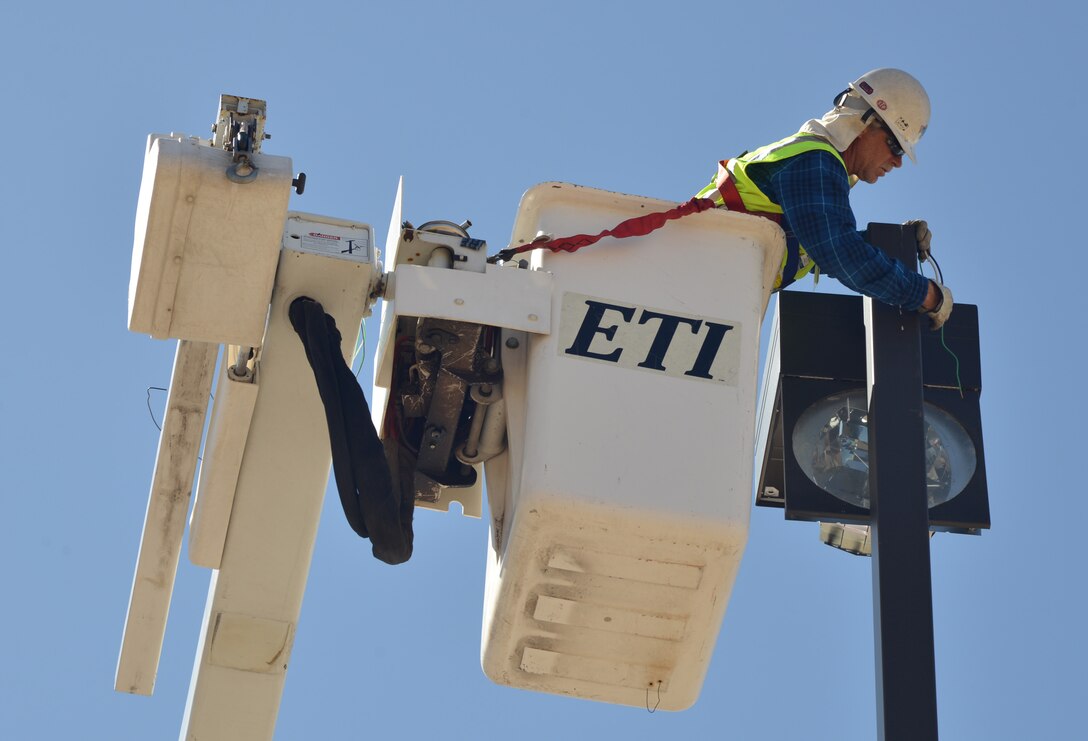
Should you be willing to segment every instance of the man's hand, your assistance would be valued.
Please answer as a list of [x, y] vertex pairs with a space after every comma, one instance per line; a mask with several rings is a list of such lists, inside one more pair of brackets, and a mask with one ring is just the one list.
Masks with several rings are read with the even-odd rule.
[[932, 324], [931, 328], [935, 331], [941, 328], [951, 315], [953, 307], [953, 299], [951, 291], [948, 287], [930, 280], [929, 290], [925, 300], [918, 311], [927, 315], [930, 319]]
[[918, 260], [923, 263], [929, 259], [932, 235], [927, 223], [925, 220], [911, 220], [904, 223], [904, 226], [913, 226], [915, 229], [915, 237], [918, 244]]

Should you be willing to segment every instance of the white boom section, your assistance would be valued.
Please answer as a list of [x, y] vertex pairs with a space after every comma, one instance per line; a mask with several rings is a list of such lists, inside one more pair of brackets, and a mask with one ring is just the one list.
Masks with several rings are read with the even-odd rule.
[[179, 557], [218, 348], [216, 344], [180, 340], [178, 345], [151, 488], [115, 680], [115, 690], [150, 696], [153, 691]]
[[215, 569], [220, 567], [235, 492], [259, 388], [255, 370], [249, 370], [247, 377], [239, 378], [233, 369], [237, 361], [239, 347], [230, 347], [221, 363], [203, 457], [190, 520], [188, 553], [190, 561], [197, 565]]
[[375, 267], [362, 261], [367, 257], [323, 255], [284, 249], [281, 255], [258, 372], [260, 384], [234, 496], [219, 570], [213, 573], [182, 730], [181, 739], [228, 739], [235, 741], [272, 738], [309, 568], [331, 462], [325, 415], [304, 349], [288, 318], [289, 304], [302, 295], [320, 301], [342, 332], [344, 356], [351, 358], [357, 328], [366, 310]]

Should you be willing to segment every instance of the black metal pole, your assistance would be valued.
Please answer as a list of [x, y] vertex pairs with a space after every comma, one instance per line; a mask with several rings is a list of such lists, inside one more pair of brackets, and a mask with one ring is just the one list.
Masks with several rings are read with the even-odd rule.
[[[927, 495], [926, 490], [920, 328], [929, 321], [922, 315], [864, 299], [866, 332], [869, 405], [869, 487], [872, 524], [872, 549], [878, 736], [881, 741], [924, 741], [938, 738], [938, 733]], [[918, 265], [913, 229], [891, 224], [869, 224], [869, 242], [914, 270]]]

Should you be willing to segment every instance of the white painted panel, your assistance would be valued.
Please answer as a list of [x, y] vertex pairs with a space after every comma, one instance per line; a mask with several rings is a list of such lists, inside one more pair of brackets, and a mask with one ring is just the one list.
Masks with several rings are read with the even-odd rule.
[[495, 326], [542, 334], [551, 332], [551, 276], [544, 272], [487, 266], [487, 273], [480, 273], [412, 265], [400, 265], [392, 276], [392, 295], [386, 298], [395, 302], [396, 314], [402, 316], [430, 317]]
[[225, 344], [261, 345], [293, 175], [290, 158], [259, 154], [252, 157], [259, 170], [256, 180], [242, 184], [230, 181], [225, 174], [232, 155], [194, 138], [152, 136], [149, 141], [137, 209], [129, 293], [129, 329], [159, 338], [179, 338]]

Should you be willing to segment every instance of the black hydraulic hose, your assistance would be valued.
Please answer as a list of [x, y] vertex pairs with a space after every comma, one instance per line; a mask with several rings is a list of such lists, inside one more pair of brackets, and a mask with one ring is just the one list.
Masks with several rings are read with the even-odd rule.
[[342, 338], [333, 317], [326, 313], [320, 303], [307, 297], [299, 297], [289, 306], [289, 318], [303, 345], [315, 378], [326, 416], [332, 453], [334, 475], [344, 513], [352, 529], [360, 536], [371, 540], [373, 555], [386, 563], [397, 564], [407, 561], [412, 554], [414, 498], [394, 489], [385, 451], [374, 426], [364, 393], [344, 359], [341, 349]]

